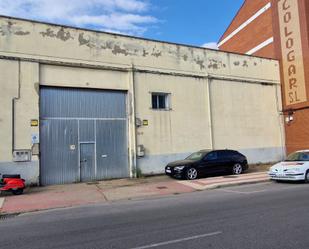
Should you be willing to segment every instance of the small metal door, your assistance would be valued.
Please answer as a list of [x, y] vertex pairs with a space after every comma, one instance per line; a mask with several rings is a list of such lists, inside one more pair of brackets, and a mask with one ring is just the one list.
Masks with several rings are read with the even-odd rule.
[[93, 143], [81, 143], [80, 146], [80, 179], [82, 182], [86, 181], [90, 181], [94, 179], [96, 174], [95, 173], [95, 144]]

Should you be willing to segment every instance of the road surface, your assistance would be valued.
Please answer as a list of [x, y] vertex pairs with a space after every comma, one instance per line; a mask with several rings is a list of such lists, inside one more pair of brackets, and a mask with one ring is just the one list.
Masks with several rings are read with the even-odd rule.
[[8, 248], [39, 249], [51, 248], [72, 249], [165, 249], [199, 248], [246, 249], [303, 249], [309, 249], [309, 184], [271, 183], [263, 183], [261, 184], [247, 185], [166, 197], [157, 199], [135, 200], [73, 208], [61, 209], [20, 215], [16, 217], [0, 220], [0, 249]]

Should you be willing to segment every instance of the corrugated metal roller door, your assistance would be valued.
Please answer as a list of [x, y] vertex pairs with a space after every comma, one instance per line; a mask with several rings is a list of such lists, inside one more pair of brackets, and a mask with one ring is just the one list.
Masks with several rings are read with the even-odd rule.
[[110, 91], [46, 87], [42, 87], [40, 93], [40, 137], [41, 142], [40, 147], [41, 154], [40, 169], [40, 174], [41, 184], [45, 185], [77, 182], [111, 178], [129, 177], [128, 158], [126, 104], [126, 93], [119, 91]]

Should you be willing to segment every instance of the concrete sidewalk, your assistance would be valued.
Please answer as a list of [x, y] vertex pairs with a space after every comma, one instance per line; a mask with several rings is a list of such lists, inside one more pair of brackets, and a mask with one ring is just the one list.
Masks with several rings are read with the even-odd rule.
[[156, 176], [138, 179], [125, 179], [73, 184], [61, 185], [42, 187], [34, 187], [26, 189], [24, 194], [19, 196], [15, 196], [8, 193], [0, 197], [0, 210], [2, 214], [28, 212], [56, 208], [67, 207], [122, 200], [129, 200], [157, 196], [163, 196], [186, 193], [203, 190], [227, 186], [261, 182], [269, 180], [265, 170], [261, 172], [256, 172], [239, 175], [232, 175], [204, 178], [192, 181], [178, 180], [173, 179], [166, 176]]

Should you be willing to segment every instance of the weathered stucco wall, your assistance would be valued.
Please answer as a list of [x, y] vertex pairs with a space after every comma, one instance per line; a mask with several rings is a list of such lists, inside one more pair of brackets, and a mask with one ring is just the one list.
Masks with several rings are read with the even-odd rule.
[[[31, 133], [38, 133], [38, 127], [30, 127], [30, 119], [39, 119], [39, 85], [49, 85], [63, 87], [74, 87], [121, 90], [126, 90], [128, 94], [128, 122], [130, 166], [133, 173], [136, 165], [136, 146], [142, 144], [146, 147], [146, 156], [137, 160], [138, 165], [144, 173], [161, 173], [168, 161], [179, 159], [196, 150], [208, 148], [234, 148], [249, 152], [251, 162], [279, 160], [283, 155], [282, 121], [278, 108], [280, 100], [278, 61], [228, 53], [193, 47], [110, 34], [9, 18], [0, 17], [0, 69], [2, 74], [0, 80], [1, 87], [0, 98], [1, 109], [0, 118], [0, 134], [1, 138], [0, 149], [0, 171], [9, 172], [22, 169], [22, 164], [12, 163], [12, 99], [17, 96], [20, 88], [20, 99], [16, 100], [15, 113], [16, 132], [15, 137], [15, 149], [31, 149]], [[151, 109], [151, 92], [163, 92], [170, 93], [171, 103], [171, 110], [161, 111]], [[37, 179], [39, 170], [38, 160], [34, 156], [32, 166], [25, 174], [30, 179]], [[135, 127], [135, 118], [148, 119], [148, 126]]]
[[241, 77], [247, 77], [268, 80], [278, 81], [279, 78], [278, 65], [277, 61], [233, 54], [200, 48], [192, 47], [123, 36], [64, 27], [33, 22], [27, 22], [15, 19], [10, 19], [2, 17], [0, 20], [0, 50], [3, 55], [41, 59], [80, 63], [95, 65], [101, 65], [105, 63], [109, 65], [126, 66], [134, 65], [150, 69], [170, 69], [180, 71], [202, 73], [216, 73], [222, 75], [231, 75]]
[[12, 101], [14, 97], [17, 97], [18, 93], [18, 78], [19, 66], [17, 61], [0, 60], [0, 70], [1, 74], [0, 81], [0, 115], [0, 155], [1, 161], [12, 161], [12, 125], [13, 127], [12, 120]]
[[[148, 173], [163, 172], [162, 166], [174, 159], [183, 157], [193, 151], [199, 150], [203, 148], [211, 148], [211, 142], [210, 125], [207, 116], [209, 114], [207, 79], [188, 77], [161, 75], [155, 75], [144, 73], [142, 74], [137, 74], [135, 84], [136, 89], [135, 93], [136, 103], [136, 117], [142, 120], [148, 120], [148, 125], [137, 128], [137, 138], [138, 144], [144, 145], [146, 150], [146, 157], [139, 159], [139, 165], [143, 172]], [[161, 92], [170, 93], [169, 99], [171, 110], [160, 110], [152, 109], [151, 96], [151, 92]]]
[[220, 80], [212, 80], [210, 84], [211, 98], [212, 121], [213, 127], [213, 141], [214, 147], [223, 149], [228, 148], [232, 148], [243, 151], [247, 155], [250, 162], [256, 162], [277, 161], [282, 159], [284, 138], [283, 137], [283, 121], [280, 112], [281, 105], [280, 96], [280, 85], [265, 85], [250, 83], [245, 84], [237, 82], [232, 82]]

